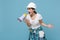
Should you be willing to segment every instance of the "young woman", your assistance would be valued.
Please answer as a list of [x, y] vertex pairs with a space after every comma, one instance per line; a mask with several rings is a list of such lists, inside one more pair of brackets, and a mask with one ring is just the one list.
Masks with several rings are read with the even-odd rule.
[[42, 14], [37, 13], [35, 9], [36, 9], [36, 5], [32, 2], [28, 4], [30, 5], [27, 6], [28, 13], [30, 14], [27, 14], [26, 18], [24, 20], [27, 25], [28, 25], [30, 34], [29, 35], [29, 40], [46, 40], [44, 32], [41, 27], [41, 25], [46, 27], [51, 28], [53, 26], [50, 24], [46, 24], [41, 20], [43, 19], [41, 15]]

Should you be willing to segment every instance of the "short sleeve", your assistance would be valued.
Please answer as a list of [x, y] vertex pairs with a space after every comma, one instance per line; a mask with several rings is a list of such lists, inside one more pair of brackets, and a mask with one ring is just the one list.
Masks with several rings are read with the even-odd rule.
[[43, 18], [41, 14], [38, 14], [38, 20], [42, 20]]

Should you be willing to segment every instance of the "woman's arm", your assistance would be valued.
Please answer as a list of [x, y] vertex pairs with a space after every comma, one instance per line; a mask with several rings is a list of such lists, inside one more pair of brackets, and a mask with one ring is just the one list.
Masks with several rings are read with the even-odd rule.
[[28, 27], [29, 26], [30, 28], [31, 25], [29, 20], [28, 19], [24, 19], [24, 20]]
[[39, 20], [39, 23], [43, 26], [50, 28], [52, 28], [52, 25], [50, 24], [46, 24], [41, 20]]

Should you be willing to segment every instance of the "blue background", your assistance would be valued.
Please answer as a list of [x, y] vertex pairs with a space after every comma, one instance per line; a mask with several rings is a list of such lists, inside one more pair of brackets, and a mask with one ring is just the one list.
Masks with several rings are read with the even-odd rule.
[[31, 1], [36, 3], [37, 7], [36, 11], [42, 15], [43, 16], [43, 20], [46, 24], [50, 23], [54, 25], [54, 27], [53, 28], [49, 28], [43, 27], [44, 31], [45, 31], [46, 37], [48, 40], [60, 40], [60, 0], [0, 0], [0, 40], [28, 40], [28, 37], [29, 33], [27, 25], [23, 22], [19, 23], [21, 22], [18, 22], [17, 18], [21, 16], [22, 14], [27, 13], [27, 11], [26, 6], [29, 5], [27, 4], [31, 2]]

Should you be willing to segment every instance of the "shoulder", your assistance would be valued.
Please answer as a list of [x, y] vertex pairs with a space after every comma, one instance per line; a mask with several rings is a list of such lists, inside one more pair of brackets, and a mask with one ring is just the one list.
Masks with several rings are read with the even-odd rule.
[[38, 17], [43, 16], [39, 13], [37, 13], [37, 16], [40, 16]]
[[43, 18], [41, 14], [37, 13], [37, 16], [40, 21], [42, 18]]

